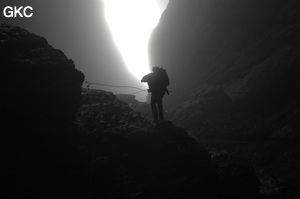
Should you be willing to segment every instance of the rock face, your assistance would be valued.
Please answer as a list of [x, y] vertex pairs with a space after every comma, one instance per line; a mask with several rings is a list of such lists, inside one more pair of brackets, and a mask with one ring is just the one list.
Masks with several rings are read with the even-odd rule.
[[[85, 77], [80, 71], [76, 70], [73, 61], [67, 58], [62, 51], [55, 49], [49, 45], [46, 39], [33, 34], [21, 28], [4, 24], [0, 24], [0, 31], [1, 72], [2, 85], [1, 83], [1, 114], [6, 115], [4, 124], [7, 124], [8, 130], [14, 123], [19, 123], [23, 127], [27, 125], [31, 128], [35, 126], [43, 128], [43, 125], [48, 124], [50, 128], [58, 122], [65, 123], [72, 121], [79, 105], [81, 93], [81, 86]], [[10, 133], [1, 131], [1, 133]]]
[[3, 182], [1, 194], [2, 198], [20, 198], [24, 197], [37, 198], [76, 197], [81, 191], [75, 193], [73, 189], [82, 190], [86, 183], [82, 180], [83, 169], [86, 164], [86, 159], [78, 148], [78, 130], [74, 124], [75, 114], [80, 104], [81, 94], [81, 85], [84, 79], [84, 75], [76, 69], [74, 63], [65, 56], [63, 52], [50, 46], [44, 38], [33, 34], [21, 28], [4, 24], [0, 24], [1, 84], [1, 130], [0, 134], [1, 158], [0, 162], [1, 172], [1, 178]]
[[226, 156], [216, 158], [212, 161], [210, 155], [207, 150], [200, 145], [195, 139], [190, 136], [181, 128], [175, 126], [170, 122], [166, 121], [157, 125], [153, 125], [137, 112], [129, 108], [128, 104], [118, 100], [118, 98], [111, 93], [97, 90], [84, 90], [82, 98], [82, 105], [79, 110], [77, 116], [77, 123], [83, 132], [88, 135], [90, 143], [86, 145], [90, 150], [91, 162], [93, 170], [90, 177], [91, 198], [159, 198], [163, 199], [172, 198], [259, 198], [259, 183], [252, 170], [247, 166], [242, 166], [227, 160], [220, 160]]
[[136, 100], [134, 95], [122, 94], [118, 94], [116, 95], [119, 100], [122, 101], [127, 102], [130, 107], [131, 108], [141, 113], [143, 117], [144, 117], [150, 121], [151, 121], [153, 116], [152, 115], [151, 109], [150, 105], [146, 102], [141, 102], [137, 100]]
[[224, 2], [220, 0], [184, 1], [175, 0], [170, 2], [167, 9], [163, 15], [159, 24], [152, 36], [150, 43], [151, 65], [161, 65], [167, 69], [171, 80], [172, 96], [166, 99], [166, 104], [169, 108], [181, 104], [175, 111], [173, 119], [191, 128], [197, 126], [200, 120], [207, 118], [206, 114], [208, 110], [219, 116], [224, 117], [233, 111], [268, 116], [284, 110], [288, 112], [297, 107], [297, 112], [299, 116], [300, 82], [300, 69], [299, 65], [300, 59], [299, 43], [300, 23], [300, 8], [295, 0], [281, 1], [263, 1], [251, 0], [246, 3], [237, 1], [228, 1]]
[[[272, 198], [295, 198], [299, 197], [299, 175], [299, 156], [292, 158], [289, 154], [299, 154], [300, 106], [300, 49], [300, 10], [299, 3], [295, 0], [279, 1], [281, 0], [268, 1], [250, 0], [246, 2], [234, 0], [227, 1], [217, 0], [192, 0], [188, 1], [172, 0], [169, 4], [151, 38], [150, 45], [151, 65], [160, 65], [167, 69], [170, 78], [172, 94], [165, 101], [169, 109], [168, 116], [173, 122], [184, 127], [201, 141], [206, 138], [219, 142], [213, 146], [221, 150], [230, 150], [248, 158], [253, 165], [260, 165], [256, 169], [261, 176], [262, 188]], [[235, 144], [220, 140], [224, 138], [244, 140], [243, 144], [234, 141]], [[247, 143], [252, 146], [246, 147]], [[236, 144], [235, 149], [231, 147]]]

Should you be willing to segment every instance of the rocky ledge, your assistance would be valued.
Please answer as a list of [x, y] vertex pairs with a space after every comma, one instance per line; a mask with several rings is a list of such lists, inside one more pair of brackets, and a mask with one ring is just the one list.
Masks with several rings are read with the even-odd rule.
[[158, 124], [153, 124], [143, 117], [126, 103], [121, 101], [111, 93], [98, 90], [84, 90], [82, 98], [82, 105], [78, 112], [76, 121], [81, 130], [87, 137], [91, 160], [90, 164], [94, 170], [90, 170], [91, 190], [93, 196], [103, 196], [107, 198], [188, 198], [203, 197], [207, 198], [228, 197], [254, 198], [259, 197], [259, 183], [252, 169], [241, 162], [225, 155], [212, 155], [182, 128], [174, 126], [171, 121], [165, 121]]

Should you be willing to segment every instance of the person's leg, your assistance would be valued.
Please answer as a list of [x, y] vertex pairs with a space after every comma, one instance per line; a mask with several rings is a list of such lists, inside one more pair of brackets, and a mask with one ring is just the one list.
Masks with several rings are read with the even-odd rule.
[[153, 116], [153, 122], [157, 122], [158, 120], [158, 115], [157, 108], [155, 103], [151, 103], [151, 107]]
[[157, 102], [157, 93], [153, 92], [152, 91], [151, 98], [151, 102], [150, 102], [153, 118], [153, 122], [155, 122], [155, 124], [158, 120], [158, 113], [156, 104]]
[[163, 110], [162, 99], [165, 93], [165, 91], [162, 91], [158, 93], [157, 98], [158, 111], [159, 113], [158, 118], [159, 120], [163, 120], [164, 119], [163, 114], [164, 113]]
[[162, 102], [158, 102], [160, 103], [157, 103], [158, 107], [158, 120], [163, 120], [164, 119], [163, 116], [163, 109]]

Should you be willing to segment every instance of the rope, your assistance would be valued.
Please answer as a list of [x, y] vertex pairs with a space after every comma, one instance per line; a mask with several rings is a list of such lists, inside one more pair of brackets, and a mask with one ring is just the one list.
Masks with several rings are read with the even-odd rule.
[[109, 87], [122, 88], [131, 88], [139, 90], [139, 91], [132, 94], [135, 94], [141, 92], [147, 92], [147, 90], [132, 86], [127, 86], [113, 85], [98, 83], [94, 83], [86, 81], [85, 82], [87, 85], [88, 90], [91, 84], [92, 85], [96, 85]]
[[[97, 85], [109, 87], [124, 88], [131, 88], [139, 90], [139, 91], [131, 93], [128, 95], [132, 95], [142, 92], [148, 92], [148, 90], [142, 89], [137, 87], [129, 86], [112, 85], [106, 84], [96, 83], [92, 83], [87, 81], [84, 82], [87, 84], [87, 88], [89, 89], [90, 85]], [[168, 90], [167, 89], [167, 93], [168, 95], [172, 92]]]
[[[128, 94], [131, 95], [132, 95], [142, 92], [146, 91], [144, 90], [140, 91], [139, 91], [132, 93]], [[147, 92], [148, 92], [148, 91], [147, 90]]]

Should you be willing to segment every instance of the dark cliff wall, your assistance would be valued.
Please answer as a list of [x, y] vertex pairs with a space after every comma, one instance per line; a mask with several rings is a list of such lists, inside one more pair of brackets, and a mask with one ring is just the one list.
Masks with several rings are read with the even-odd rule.
[[75, 115], [80, 105], [81, 95], [81, 86], [84, 80], [84, 76], [80, 71], [76, 70], [73, 61], [67, 58], [62, 51], [55, 49], [49, 45], [46, 39], [31, 33], [19, 27], [4, 24], [0, 24], [0, 32], [1, 94], [1, 115], [0, 134], [1, 158], [0, 163], [1, 171], [1, 177], [5, 183], [2, 188], [1, 196], [5, 198], [35, 197], [50, 198], [57, 197], [58, 192], [61, 197], [72, 196], [77, 198], [80, 193], [84, 192], [83, 187], [87, 185], [81, 177], [86, 163], [86, 158], [78, 148], [80, 141], [78, 128], [74, 125]]
[[249, 1], [245, 2], [233, 1], [181, 1], [173, 0], [169, 5], [152, 37], [150, 44], [151, 64], [156, 65], [161, 65], [167, 68], [172, 80], [172, 89], [177, 97], [170, 97], [169, 103], [173, 105], [183, 101], [200, 92], [215, 87], [220, 87], [232, 100], [243, 99], [268, 91], [268, 95], [275, 87], [279, 97], [288, 87], [291, 94], [300, 90], [295, 79], [299, 73], [299, 52], [298, 48], [299, 42], [299, 6], [297, 7], [297, 1]]
[[[198, 1], [194, 0], [188, 1], [172, 0], [169, 4], [158, 26], [153, 33], [150, 42], [151, 65], [161, 65], [167, 69], [171, 80], [170, 90], [174, 92], [164, 100], [168, 108], [179, 104], [185, 112], [176, 111], [174, 119], [189, 127], [191, 120], [199, 124], [205, 108], [218, 114], [224, 110], [222, 117], [234, 109], [240, 112], [246, 111], [263, 115], [272, 115], [287, 106], [299, 106], [300, 88], [300, 69], [299, 65], [300, 59], [300, 52], [299, 48], [300, 40], [300, 8], [296, 0], [280, 1], [263, 1], [253, 0], [245, 2], [236, 1], [206, 0]], [[195, 118], [184, 117], [188, 115]]]
[[45, 39], [29, 32], [19, 27], [2, 24], [0, 25], [1, 79], [1, 113], [4, 117], [4, 124], [9, 128], [17, 125], [28, 125], [29, 128], [41, 126], [48, 124], [49, 127], [56, 126], [58, 122], [65, 124], [73, 120], [80, 102], [81, 90], [81, 86], [85, 77], [80, 71], [76, 70], [73, 61], [67, 58], [62, 51], [52, 48]]
[[218, 0], [191, 0], [187, 1], [171, 0], [150, 40], [151, 65], [161, 65], [167, 69], [171, 82], [170, 90], [174, 91], [171, 95], [165, 98], [164, 103], [168, 108], [167, 117], [175, 123], [184, 127], [201, 142], [205, 143], [210, 147], [211, 141], [214, 148], [220, 151], [229, 151], [249, 160], [254, 165], [261, 182], [261, 191], [271, 198], [299, 198], [299, 156], [290, 154], [299, 154], [300, 110], [300, 52], [299, 48], [300, 40], [300, 10], [299, 3], [294, 0], [283, 1], [277, 0], [250, 0], [244, 1], [230, 0], [226, 1]]

